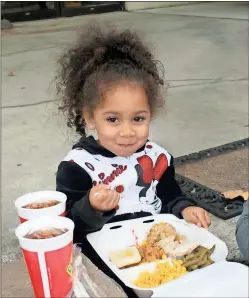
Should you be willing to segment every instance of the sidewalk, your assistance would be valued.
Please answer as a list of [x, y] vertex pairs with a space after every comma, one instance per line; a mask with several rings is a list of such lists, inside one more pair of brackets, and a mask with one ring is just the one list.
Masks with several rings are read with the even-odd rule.
[[32, 287], [26, 267], [26, 265], [23, 260], [17, 260], [17, 261], [10, 263], [2, 265], [2, 277], [1, 284], [2, 288], [1, 297], [5, 298], [6, 297], [14, 297], [12, 298], [21, 297], [26, 297], [30, 298], [34, 297], [34, 295]]
[[[166, 147], [176, 157], [248, 137], [248, 65], [247, 40], [248, 24], [244, 17], [244, 9], [236, 9], [236, 19], [230, 19], [235, 3], [223, 3], [223, 18], [189, 17], [189, 10], [196, 7], [191, 5], [186, 6], [186, 16], [175, 14], [175, 8], [168, 8], [166, 14], [146, 11], [129, 13], [121, 12], [98, 15], [16, 24], [12, 30], [4, 33], [2, 39], [2, 117], [3, 121], [2, 130], [4, 142], [2, 148], [2, 169], [3, 173], [2, 188], [2, 207], [3, 211], [2, 228], [2, 251], [3, 271], [10, 272], [3, 286], [6, 297], [25, 297], [29, 287], [24, 286], [27, 279], [20, 261], [21, 255], [14, 231], [18, 221], [12, 202], [21, 194], [39, 189], [55, 189], [55, 172], [60, 161], [68, 151], [76, 137], [74, 132], [66, 130], [65, 119], [57, 114], [58, 102], [55, 101], [54, 88], [49, 86], [54, 76], [55, 63], [61, 50], [73, 41], [79, 28], [91, 19], [106, 20], [112, 21], [119, 27], [127, 27], [144, 32], [150, 42], [155, 44], [157, 56], [165, 66], [166, 78], [171, 83], [166, 98], [166, 114], [164, 110], [152, 126], [151, 139]], [[21, 288], [12, 288], [10, 283], [18, 279]], [[202, 14], [209, 14], [208, 5], [204, 4]], [[214, 12], [214, 2], [209, 9]], [[198, 11], [202, 5], [198, 3]], [[184, 6], [178, 9], [185, 10]], [[168, 15], [171, 10], [173, 15]]]

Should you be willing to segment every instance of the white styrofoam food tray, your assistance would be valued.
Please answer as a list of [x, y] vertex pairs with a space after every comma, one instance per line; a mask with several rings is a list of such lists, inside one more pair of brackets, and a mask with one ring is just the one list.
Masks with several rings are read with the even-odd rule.
[[249, 290], [248, 287], [248, 267], [237, 263], [230, 263], [226, 261], [221, 261], [214, 264], [198, 271], [198, 274], [188, 274], [184, 276], [180, 283], [176, 280], [167, 284], [168, 285], [159, 289], [154, 293], [153, 297], [174, 297], [183, 298], [181, 297], [190, 298], [194, 297], [198, 298], [203, 297], [215, 298], [220, 297], [224, 298], [241, 297], [248, 297]]
[[[200, 293], [203, 289], [210, 279], [213, 285], [221, 279], [220, 273], [218, 276], [218, 271], [226, 271], [226, 275], [231, 270], [230, 274], [233, 276], [233, 267], [239, 264], [230, 264], [225, 261], [228, 253], [228, 250], [224, 242], [208, 231], [191, 224], [187, 224], [184, 220], [181, 220], [170, 214], [160, 214], [157, 215], [131, 220], [107, 224], [100, 231], [93, 233], [87, 235], [87, 239], [101, 258], [118, 277], [123, 281], [126, 286], [133, 288], [140, 297], [161, 297], [167, 294], [168, 297], [176, 297], [171, 293], [178, 293], [182, 297], [187, 297], [188, 286], [192, 289], [202, 284]], [[197, 270], [180, 277], [176, 280], [150, 289], [144, 289], [135, 286], [131, 283], [138, 277], [139, 273], [146, 270], [150, 271], [155, 268], [155, 263], [147, 263], [121, 270], [109, 261], [109, 255], [110, 251], [127, 247], [136, 244], [136, 238], [140, 245], [147, 237], [147, 233], [154, 223], [167, 222], [176, 228], [177, 233], [185, 235], [189, 241], [194, 242], [200, 245], [210, 248], [215, 244], [216, 248], [211, 257], [216, 263], [205, 268]], [[236, 268], [238, 274], [236, 278], [240, 278], [240, 272], [242, 276], [248, 267], [241, 265]], [[234, 285], [228, 281], [226, 286], [229, 293], [233, 292], [229, 287]], [[210, 297], [206, 291], [202, 297]], [[220, 292], [221, 297], [231, 297], [223, 295], [226, 293]], [[199, 292], [198, 297], [202, 296]], [[243, 293], [243, 285], [241, 290]], [[178, 291], [173, 290], [178, 288]], [[216, 292], [215, 297], [218, 295]], [[242, 293], [240, 296], [243, 297]]]

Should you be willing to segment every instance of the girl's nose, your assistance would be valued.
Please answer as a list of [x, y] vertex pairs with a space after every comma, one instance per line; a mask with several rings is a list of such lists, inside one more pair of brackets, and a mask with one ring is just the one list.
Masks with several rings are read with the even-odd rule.
[[120, 131], [120, 136], [123, 137], [128, 137], [135, 136], [135, 132], [132, 127], [132, 126], [128, 124], [124, 124], [123, 126], [122, 124], [122, 127]]

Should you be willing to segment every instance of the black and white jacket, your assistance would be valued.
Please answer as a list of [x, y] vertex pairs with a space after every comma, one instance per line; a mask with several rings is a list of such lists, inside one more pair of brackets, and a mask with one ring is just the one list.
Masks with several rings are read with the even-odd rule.
[[[59, 165], [56, 180], [57, 190], [67, 194], [67, 216], [73, 220], [75, 224], [74, 242], [81, 243], [84, 234], [101, 229], [105, 223], [112, 221], [122, 220], [135, 217], [161, 213], [172, 213], [181, 218], [181, 211], [186, 207], [196, 205], [193, 201], [183, 196], [180, 188], [175, 179], [175, 170], [173, 164], [173, 158], [166, 150], [154, 143], [149, 141], [141, 148], [131, 156], [127, 157], [120, 157], [115, 155], [98, 144], [95, 139], [92, 137], [82, 138], [78, 142]], [[112, 189], [120, 193], [120, 197], [119, 205], [116, 209], [102, 214], [94, 210], [91, 206], [89, 200], [89, 192], [91, 188], [100, 183], [104, 183], [110, 185]]]

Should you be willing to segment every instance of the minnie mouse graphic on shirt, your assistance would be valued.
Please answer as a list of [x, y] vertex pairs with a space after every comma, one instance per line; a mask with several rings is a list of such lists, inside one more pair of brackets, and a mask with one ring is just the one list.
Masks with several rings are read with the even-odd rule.
[[[146, 203], [147, 204], [153, 205], [155, 210], [161, 209], [161, 201], [156, 195], [156, 187], [159, 181], [163, 174], [166, 170], [168, 166], [168, 162], [167, 158], [165, 154], [162, 153], [158, 156], [154, 166], [152, 159], [147, 155], [142, 156], [137, 159], [138, 163], [135, 167], [138, 175], [137, 185], [143, 188], [141, 190], [139, 193], [139, 200], [142, 204]], [[154, 195], [153, 201], [148, 200], [146, 195], [148, 191], [153, 191]]]
[[98, 154], [92, 154], [84, 149], [80, 148], [74, 149], [68, 154], [64, 160], [75, 162], [83, 168], [91, 178], [93, 186], [103, 183], [111, 186], [112, 189], [120, 193], [120, 200], [116, 210], [118, 214], [133, 212], [145, 211], [153, 213], [153, 214], [160, 213], [162, 205], [161, 199], [157, 197], [156, 191], [156, 187], [163, 174], [167, 170], [171, 157], [168, 152], [156, 144], [151, 142], [147, 142], [144, 150], [135, 153], [131, 156], [127, 157], [122, 157], [116, 156], [112, 157], [108, 157]]

